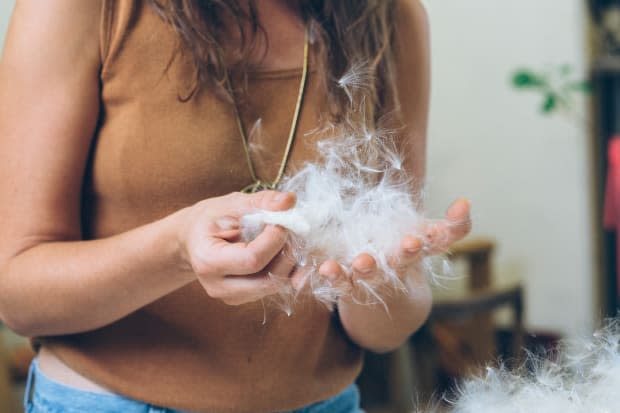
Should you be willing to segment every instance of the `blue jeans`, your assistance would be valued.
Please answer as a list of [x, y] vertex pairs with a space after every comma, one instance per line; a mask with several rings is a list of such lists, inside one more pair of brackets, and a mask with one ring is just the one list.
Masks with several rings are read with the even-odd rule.
[[[155, 406], [115, 394], [86, 391], [68, 386], [52, 380], [44, 375], [39, 368], [36, 358], [30, 367], [24, 398], [24, 408], [26, 413], [190, 413], [167, 408]], [[355, 385], [351, 385], [341, 393], [330, 399], [307, 406], [289, 413], [364, 413], [359, 406], [359, 391]]]

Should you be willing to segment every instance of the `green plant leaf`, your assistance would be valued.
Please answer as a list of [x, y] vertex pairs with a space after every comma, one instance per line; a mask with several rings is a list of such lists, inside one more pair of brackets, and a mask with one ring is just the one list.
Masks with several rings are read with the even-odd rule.
[[586, 94], [591, 93], [592, 89], [592, 88], [591, 84], [587, 81], [577, 81], [569, 84], [570, 91], [571, 90], [586, 93]]
[[525, 70], [520, 70], [515, 73], [512, 78], [512, 83], [514, 87], [519, 88], [533, 88], [540, 87], [546, 84], [545, 78], [529, 70], [523, 69]]
[[545, 114], [550, 114], [557, 106], [558, 101], [556, 95], [552, 93], [548, 93], [547, 95], [546, 93], [545, 99], [541, 108], [541, 111]]

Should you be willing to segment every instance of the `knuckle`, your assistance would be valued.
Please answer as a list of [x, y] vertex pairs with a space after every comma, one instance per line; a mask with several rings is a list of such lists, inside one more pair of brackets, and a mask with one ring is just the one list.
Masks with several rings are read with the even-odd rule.
[[195, 250], [191, 250], [190, 253], [190, 261], [192, 269], [197, 276], [203, 278], [211, 276], [214, 273], [215, 267], [214, 263], [209, 258], [206, 254]]
[[208, 295], [213, 298], [221, 298], [221, 290], [212, 284], [210, 283], [203, 283], [203, 287], [207, 294]]
[[238, 294], [235, 294], [225, 282], [224, 280], [214, 280], [206, 283], [203, 283], [203, 287], [208, 295], [212, 298], [219, 300], [229, 305], [239, 305], [239, 298]]
[[471, 221], [465, 221], [460, 223], [452, 230], [456, 237], [463, 237], [465, 236], [471, 231], [472, 227]]
[[250, 201], [252, 207], [258, 209], [268, 209], [268, 202], [274, 198], [277, 192], [272, 190], [263, 191], [253, 194], [252, 195]]
[[267, 234], [269, 238], [270, 243], [276, 245], [283, 246], [288, 239], [288, 235], [286, 231], [282, 228], [278, 226], [272, 225], [267, 225], [264, 230]]
[[206, 223], [205, 228], [205, 232], [210, 235], [218, 233], [220, 231], [220, 227], [218, 225], [215, 220], [210, 220]]
[[235, 305], [235, 301], [231, 298], [225, 297], [221, 297], [220, 299], [224, 304], [229, 305]]
[[228, 305], [235, 306], [243, 304], [247, 301], [245, 300], [238, 296], [225, 296], [220, 298], [220, 299], [223, 303]]
[[208, 275], [210, 266], [203, 257], [199, 256], [194, 256], [191, 260], [191, 265], [193, 270], [196, 275], [200, 277], [204, 277]]
[[222, 202], [219, 206], [224, 207], [227, 205], [234, 204], [239, 204], [243, 202], [247, 196], [248, 195], [240, 192], [232, 192], [219, 198]]
[[250, 195], [249, 202], [251, 208], [260, 209], [263, 205], [266, 195], [266, 191], [263, 191]]
[[207, 294], [209, 296], [213, 298], [221, 298], [227, 295], [228, 292], [225, 287], [223, 277], [217, 277], [212, 275], [207, 277], [202, 276], [198, 276], [198, 280]]
[[263, 266], [262, 261], [257, 253], [253, 251], [248, 251], [248, 253], [244, 261], [245, 261], [245, 267], [251, 272], [257, 272], [261, 270]]
[[236, 200], [244, 197], [248, 195], [238, 191], [234, 191], [236, 192], [232, 192], [224, 196], [224, 198], [231, 200]]
[[471, 231], [473, 224], [471, 220], [472, 219], [467, 219], [464, 223], [464, 231], [467, 233]]

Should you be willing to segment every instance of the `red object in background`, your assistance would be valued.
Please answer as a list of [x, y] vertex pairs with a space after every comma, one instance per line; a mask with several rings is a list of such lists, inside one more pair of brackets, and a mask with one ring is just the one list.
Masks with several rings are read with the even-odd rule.
[[[604, 201], [603, 222], [604, 228], [608, 230], [616, 230], [617, 243], [616, 241], [617, 249], [616, 253], [617, 261], [617, 277], [620, 277], [620, 243], [620, 239], [618, 239], [620, 223], [620, 136], [613, 136], [608, 143], [608, 167]], [[620, 278], [618, 278], [617, 287], [620, 296]]]

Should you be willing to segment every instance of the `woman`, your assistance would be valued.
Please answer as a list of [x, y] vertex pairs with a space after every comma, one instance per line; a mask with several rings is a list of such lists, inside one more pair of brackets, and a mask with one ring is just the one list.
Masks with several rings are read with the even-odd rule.
[[[416, 266], [422, 254], [422, 240], [405, 236], [397, 262], [412, 291], [387, 298], [388, 313], [380, 306], [362, 306], [343, 296], [332, 313], [309, 296], [298, 301], [291, 316], [262, 306], [262, 299], [277, 291], [267, 273], [293, 274], [295, 267], [280, 253], [286, 239], [283, 228], [269, 226], [250, 244], [238, 241], [238, 217], [256, 209], [283, 210], [294, 206], [294, 194], [269, 191], [247, 194], [235, 192], [259, 180], [274, 181], [292, 129], [294, 134], [287, 171], [315, 155], [301, 140], [327, 116], [337, 122], [362, 112], [396, 130], [409, 174], [419, 183], [423, 177], [429, 74], [426, 18], [418, 1], [242, 1], [56, 0], [52, 2], [17, 0], [0, 67], [0, 159], [5, 171], [0, 178], [0, 305], [0, 317], [12, 330], [32, 338], [39, 355], [33, 366], [25, 403], [29, 411], [145, 412], [150, 411], [241, 412], [307, 411], [359, 412], [357, 392], [352, 384], [361, 366], [361, 349], [384, 352], [395, 348], [425, 320], [430, 308], [429, 287]], [[355, 102], [365, 101], [368, 111], [355, 111], [333, 81], [357, 61], [370, 62], [374, 81], [355, 92]], [[448, 225], [436, 227], [445, 248], [468, 232], [468, 202], [460, 200], [448, 210]], [[352, 275], [330, 260], [320, 266], [321, 275], [334, 279], [372, 277], [377, 267], [372, 257], [364, 253], [354, 260]], [[244, 156], [245, 131], [260, 118], [265, 157]], [[301, 102], [297, 121], [291, 126], [297, 102]], [[308, 67], [305, 83], [299, 67]]]

